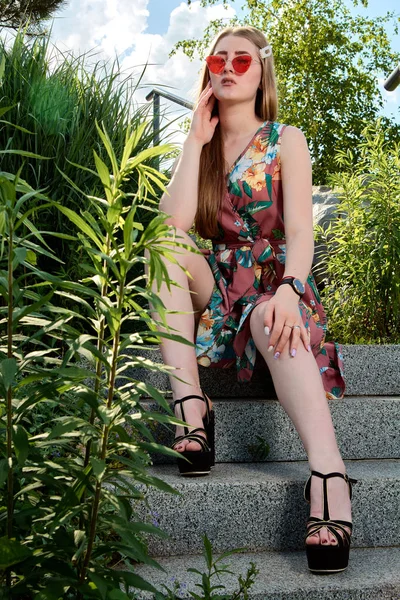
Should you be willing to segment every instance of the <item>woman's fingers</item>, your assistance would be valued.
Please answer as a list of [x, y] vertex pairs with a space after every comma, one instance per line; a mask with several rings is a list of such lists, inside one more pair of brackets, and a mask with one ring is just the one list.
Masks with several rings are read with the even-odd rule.
[[297, 352], [298, 346], [299, 341], [301, 336], [301, 327], [300, 325], [293, 327], [290, 343], [290, 356], [295, 357]]
[[272, 329], [274, 312], [274, 305], [272, 301], [270, 301], [266, 303], [266, 307], [264, 313], [264, 330], [266, 335], [269, 335]]
[[266, 308], [264, 314], [264, 326], [265, 334], [270, 336], [268, 343], [268, 351], [273, 352], [274, 358], [278, 358], [287, 348], [293, 358], [296, 356], [300, 342], [302, 342], [306, 350], [311, 352], [310, 339], [310, 330], [304, 326], [302, 321], [298, 322], [299, 316], [298, 312], [296, 314], [291, 311], [280, 311], [279, 307], [277, 308], [272, 300], [266, 303]]
[[[213, 91], [210, 82], [209, 83], [200, 95], [196, 109], [200, 107], [202, 108], [207, 105], [208, 100], [212, 95]], [[215, 96], [214, 99], [215, 101]]]
[[275, 348], [278, 343], [283, 332], [283, 328], [285, 321], [285, 317], [281, 316], [275, 311], [273, 324], [270, 337], [268, 350], [271, 351]]
[[289, 343], [289, 350], [290, 354], [293, 358], [296, 356], [300, 341], [302, 341], [306, 350], [311, 353], [310, 339], [308, 331], [304, 326], [303, 323], [299, 324], [297, 322], [295, 327], [289, 327], [289, 324], [281, 323], [278, 322], [278, 327], [274, 327], [273, 332], [271, 336], [268, 350], [271, 352], [274, 350], [274, 357], [278, 358], [286, 349], [287, 344]]
[[[283, 322], [282, 326], [281, 333], [277, 341], [275, 349], [274, 358], [278, 358], [285, 350], [290, 338], [292, 334], [292, 328], [287, 325], [286, 326]], [[274, 329], [275, 331], [275, 324]]]
[[302, 325], [301, 330], [301, 339], [307, 351], [311, 352], [310, 339], [310, 330], [305, 328], [304, 325]]

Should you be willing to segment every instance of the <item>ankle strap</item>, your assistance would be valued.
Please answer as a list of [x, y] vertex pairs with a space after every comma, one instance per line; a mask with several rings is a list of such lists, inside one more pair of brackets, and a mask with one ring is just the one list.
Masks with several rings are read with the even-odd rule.
[[184, 402], [186, 400], [193, 398], [201, 399], [201, 400], [205, 401], [204, 397], [197, 395], [188, 395], [180, 399], [174, 401], [174, 406], [177, 404]]
[[315, 475], [321, 478], [326, 479], [333, 477], [338, 476], [344, 479], [347, 483], [351, 482], [352, 483], [356, 483], [359, 481], [348, 477], [347, 473], [344, 474], [339, 472], [334, 472], [326, 474], [323, 474], [317, 471], [312, 470], [310, 474]]
[[323, 479], [323, 488], [324, 510], [324, 518], [325, 520], [329, 519], [328, 501], [327, 494], [327, 479], [337, 476], [344, 479], [348, 485], [350, 500], [352, 499], [352, 483], [356, 483], [359, 481], [348, 477], [347, 473], [334, 472], [326, 474], [321, 473], [317, 471], [312, 470], [310, 475], [304, 487], [303, 496], [304, 494], [304, 499], [308, 502], [310, 502], [311, 486], [312, 475], [315, 475]]
[[[206, 411], [207, 423], [209, 422], [210, 418], [210, 414], [208, 401], [203, 396], [190, 394], [180, 399], [174, 401], [173, 405], [174, 409], [176, 404], [180, 404], [181, 406], [182, 420], [186, 422], [186, 420], [184, 412], [183, 402], [187, 400], [192, 398], [199, 399], [204, 401], [206, 405]], [[186, 426], [184, 426], [184, 431], [186, 435], [188, 431], [188, 430]]]

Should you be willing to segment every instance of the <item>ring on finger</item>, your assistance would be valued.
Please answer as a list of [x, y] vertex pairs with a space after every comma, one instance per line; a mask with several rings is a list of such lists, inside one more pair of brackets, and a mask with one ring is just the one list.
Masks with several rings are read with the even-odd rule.
[[294, 326], [293, 327], [293, 328], [297, 328], [301, 329], [301, 326], [297, 325], [296, 325]]

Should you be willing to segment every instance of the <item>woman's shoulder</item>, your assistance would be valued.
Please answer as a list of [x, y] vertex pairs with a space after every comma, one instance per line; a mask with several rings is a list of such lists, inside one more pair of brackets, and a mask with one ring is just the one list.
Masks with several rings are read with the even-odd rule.
[[271, 121], [266, 120], [266, 126], [271, 128], [271, 130], [276, 132], [282, 135], [284, 131], [286, 132], [285, 136], [287, 137], [300, 136], [304, 135], [301, 129], [295, 126], [277, 120]]
[[[299, 140], [306, 139], [304, 133], [299, 127], [288, 124], [275, 121], [272, 126], [281, 134], [283, 140], [284, 138], [293, 141]], [[285, 135], [282, 134], [285, 133]]]
[[308, 142], [302, 130], [298, 127], [287, 124], [279, 124], [283, 127], [280, 130], [280, 152], [281, 158], [288, 154], [300, 155], [305, 153], [309, 154]]

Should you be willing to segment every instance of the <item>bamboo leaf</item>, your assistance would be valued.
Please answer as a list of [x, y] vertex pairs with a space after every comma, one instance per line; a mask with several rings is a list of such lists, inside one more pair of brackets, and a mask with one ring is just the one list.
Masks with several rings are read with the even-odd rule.
[[7, 459], [3, 458], [5, 459], [0, 459], [0, 489], [2, 485], [3, 485], [7, 478], [8, 474], [8, 463]]
[[12, 566], [20, 563], [32, 556], [33, 552], [27, 546], [14, 538], [9, 538], [6, 536], [0, 538], [0, 569], [5, 570]]
[[[119, 575], [126, 583], [126, 584], [138, 589], [145, 590], [155, 593], [157, 592], [157, 589], [150, 583], [135, 573], [128, 571], [114, 571], [114, 575]], [[125, 595], [123, 596], [115, 595], [117, 596], [111, 596], [109, 593], [109, 598], [112, 600], [129, 600], [129, 597]]]
[[23, 319], [28, 315], [37, 312], [42, 306], [47, 304], [53, 295], [54, 291], [50, 291], [49, 293], [42, 297], [36, 302], [32, 304], [28, 305], [21, 309], [15, 309], [13, 315], [13, 325], [19, 322]]
[[24, 465], [29, 453], [30, 448], [29, 443], [28, 435], [26, 431], [22, 425], [18, 424], [13, 426], [12, 438], [15, 447], [15, 451], [18, 462], [20, 466]]
[[2, 384], [4, 390], [6, 394], [8, 390], [12, 385], [16, 374], [18, 370], [16, 358], [5, 358], [0, 363], [0, 372]]
[[95, 123], [97, 131], [101, 138], [106, 149], [108, 155], [111, 161], [113, 172], [114, 178], [116, 178], [118, 171], [118, 166], [117, 161], [114, 150], [112, 146], [111, 141], [105, 129], [101, 129], [96, 119]]
[[108, 587], [107, 580], [97, 574], [94, 571], [90, 570], [88, 572], [88, 576], [91, 581], [95, 584], [95, 586], [99, 593], [101, 598], [104, 600], [107, 598], [107, 593]]
[[101, 250], [103, 249], [103, 243], [99, 239], [94, 232], [80, 216], [76, 213], [70, 209], [66, 207], [59, 204], [54, 203], [54, 204], [58, 210], [67, 216], [81, 231], [95, 243], [97, 247]]
[[106, 188], [110, 190], [111, 186], [110, 174], [106, 165], [94, 150], [93, 151], [97, 172], [100, 178], [102, 183]]
[[91, 458], [90, 456], [90, 462], [93, 468], [93, 472], [96, 478], [99, 482], [101, 482], [103, 478], [106, 471], [106, 463], [105, 461], [92, 456]]
[[61, 437], [73, 431], [80, 430], [84, 428], [87, 429], [97, 436], [98, 432], [95, 427], [91, 425], [85, 420], [81, 418], [72, 416], [57, 417], [55, 420], [59, 421], [57, 425], [52, 429], [47, 438], [47, 440], [50, 440]]
[[45, 160], [51, 160], [55, 158], [53, 157], [45, 157], [28, 151], [20, 150], [0, 150], [0, 154], [13, 154], [23, 156], [25, 157], [38, 159]]
[[134, 157], [130, 158], [127, 162], [127, 166], [131, 171], [135, 168], [140, 164], [149, 159], [169, 152], [174, 148], [169, 144], [165, 144], [158, 146], [149, 148], [140, 152], [139, 154]]
[[127, 162], [133, 151], [136, 148], [137, 144], [141, 138], [145, 129], [147, 126], [146, 120], [142, 122], [131, 134], [129, 138], [128, 137], [129, 132], [129, 128], [127, 128], [127, 135], [124, 149], [121, 161], [121, 165], [120, 166], [122, 172], [125, 168]]

